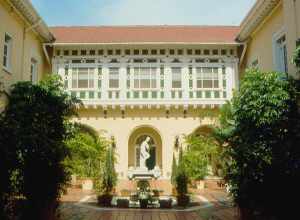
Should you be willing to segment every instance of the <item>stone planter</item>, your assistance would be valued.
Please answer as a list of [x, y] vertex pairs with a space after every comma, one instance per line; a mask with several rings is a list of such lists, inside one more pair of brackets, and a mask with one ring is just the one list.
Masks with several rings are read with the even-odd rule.
[[93, 188], [93, 181], [90, 179], [83, 179], [82, 182], [82, 190], [92, 190]]

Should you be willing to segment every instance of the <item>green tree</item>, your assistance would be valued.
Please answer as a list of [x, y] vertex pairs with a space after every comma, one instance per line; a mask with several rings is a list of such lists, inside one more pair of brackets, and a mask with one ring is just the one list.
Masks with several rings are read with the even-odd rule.
[[174, 186], [176, 182], [177, 168], [177, 164], [176, 159], [174, 154], [173, 153], [172, 166], [171, 181], [171, 182]]
[[187, 148], [185, 152], [184, 151], [183, 162], [185, 165], [186, 171], [191, 179], [194, 180], [201, 180], [206, 176], [208, 175], [208, 165], [212, 165], [213, 159], [216, 160], [217, 152], [217, 147], [218, 147], [213, 137], [201, 135], [190, 135], [185, 137], [185, 140], [187, 144]]
[[[101, 190], [103, 194], [110, 194], [115, 186], [116, 185], [117, 177], [117, 172], [116, 174], [114, 163], [115, 165], [115, 154], [114, 150], [115, 150], [113, 146], [110, 146], [106, 153], [104, 166], [103, 167], [101, 177], [102, 178], [101, 183]], [[114, 142], [111, 144], [114, 145]]]
[[104, 157], [109, 143], [104, 137], [100, 136], [100, 134], [91, 127], [83, 124], [75, 123], [73, 131], [73, 137], [67, 140], [66, 143], [69, 148], [70, 152], [70, 156], [66, 159], [66, 163], [70, 169], [72, 174], [76, 174], [80, 177], [99, 178], [100, 170], [104, 162]]
[[[36, 86], [30, 82], [20, 82], [14, 85], [8, 98], [8, 104], [1, 116], [0, 130], [5, 132], [0, 132], [0, 137], [1, 157], [5, 158], [5, 165], [8, 170], [5, 174], [6, 184], [10, 184], [10, 188], [14, 188], [14, 192], [26, 198], [28, 205], [28, 209], [24, 216], [25, 219], [49, 219], [53, 217], [58, 199], [69, 178], [69, 175], [63, 162], [68, 154], [68, 150], [64, 142], [70, 135], [69, 129], [70, 125], [68, 119], [76, 114], [75, 107], [77, 100], [72, 98], [65, 92], [59, 78], [55, 77], [50, 77]], [[2, 158], [1, 159], [1, 168], [2, 166]], [[9, 177], [7, 180], [7, 173]]]
[[299, 196], [299, 190], [297, 189], [300, 183], [300, 118], [297, 107], [297, 99], [294, 81], [286, 78], [284, 74], [274, 73], [275, 72], [266, 73], [255, 70], [249, 70], [242, 81], [239, 91], [234, 95], [232, 106], [232, 117], [230, 126], [231, 132], [228, 133], [227, 138], [228, 147], [226, 149], [226, 155], [230, 159], [227, 168], [226, 176], [231, 188], [231, 193], [235, 201], [242, 210], [249, 210], [252, 214], [251, 219], [255, 219], [254, 214], [266, 217], [273, 217], [273, 219], [292, 219], [297, 209], [296, 205], [292, 202], [278, 202], [281, 201], [290, 201], [290, 195]]

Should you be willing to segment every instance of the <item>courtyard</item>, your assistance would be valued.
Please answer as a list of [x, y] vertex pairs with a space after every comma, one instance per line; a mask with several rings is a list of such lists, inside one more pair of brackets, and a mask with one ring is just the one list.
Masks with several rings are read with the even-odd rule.
[[68, 189], [68, 193], [61, 198], [62, 203], [59, 209], [59, 219], [62, 220], [237, 220], [237, 212], [235, 208], [231, 206], [230, 202], [226, 200], [227, 194], [222, 190], [210, 190], [208, 189], [200, 190], [195, 194], [207, 199], [206, 204], [202, 204], [202, 206], [184, 210], [167, 210], [161, 209], [157, 210], [147, 209], [127, 209], [105, 208], [101, 208], [90, 204], [87, 198], [93, 197], [94, 193], [91, 191], [83, 191], [80, 189]]

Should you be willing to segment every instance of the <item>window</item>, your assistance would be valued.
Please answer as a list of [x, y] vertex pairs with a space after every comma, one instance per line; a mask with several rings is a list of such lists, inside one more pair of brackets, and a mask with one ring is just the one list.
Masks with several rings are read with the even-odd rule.
[[72, 56], [77, 56], [78, 55], [78, 51], [76, 50], [72, 50]]
[[134, 88], [137, 89], [144, 89], [153, 88], [157, 88], [157, 68], [151, 67], [135, 67], [134, 70]]
[[109, 68], [109, 88], [119, 88], [119, 68]]
[[37, 63], [38, 62], [34, 59], [31, 59], [30, 72], [30, 79], [32, 83], [37, 83], [38, 79]]
[[181, 88], [182, 86], [181, 72], [181, 68], [179, 67], [174, 67], [171, 69], [172, 73], [172, 88]]
[[72, 88], [80, 88], [78, 89], [85, 88], [94, 88], [94, 77], [95, 69], [93, 68], [73, 68], [72, 71]]
[[6, 69], [10, 69], [11, 67], [11, 61], [12, 45], [12, 38], [7, 34], [5, 34], [4, 50], [3, 59], [3, 65]]
[[196, 85], [198, 89], [204, 88], [203, 89], [219, 88], [219, 81], [218, 72], [218, 68], [212, 67], [200, 67], [196, 68]]
[[69, 56], [69, 51], [68, 50], [64, 50], [64, 56]]
[[285, 34], [282, 34], [282, 31], [280, 35], [276, 34], [274, 35], [273, 40], [273, 57], [275, 68], [276, 71], [288, 73], [288, 66], [287, 51], [286, 38]]

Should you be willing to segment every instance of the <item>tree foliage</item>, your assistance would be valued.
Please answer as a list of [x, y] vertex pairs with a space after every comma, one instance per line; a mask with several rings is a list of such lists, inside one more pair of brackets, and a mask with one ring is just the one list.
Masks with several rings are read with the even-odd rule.
[[49, 215], [54, 207], [53, 203], [57, 200], [69, 177], [63, 161], [69, 153], [64, 142], [70, 135], [69, 130], [70, 125], [68, 119], [75, 114], [75, 104], [77, 101], [64, 92], [63, 86], [57, 77], [51, 77], [37, 85], [27, 82], [19, 82], [13, 86], [10, 94], [8, 98], [8, 104], [5, 109], [1, 114], [0, 119], [1, 179], [1, 198], [8, 193], [16, 193], [26, 198], [32, 211], [30, 214], [35, 214], [29, 219], [46, 219], [42, 212], [47, 210]]
[[180, 146], [179, 152], [178, 165], [176, 173], [175, 182], [176, 180], [176, 190], [179, 196], [183, 196], [187, 194], [188, 190], [189, 177], [186, 171], [186, 169], [185, 165], [183, 161], [183, 151], [181, 147]]
[[177, 168], [177, 164], [176, 159], [174, 154], [173, 153], [172, 166], [171, 181], [171, 182], [174, 186], [176, 183]]
[[290, 219], [288, 216], [292, 215], [296, 208], [290, 200], [291, 195], [298, 197], [299, 193], [298, 187], [300, 183], [300, 118], [297, 107], [297, 99], [295, 86], [293, 80], [287, 79], [284, 75], [272, 72], [268, 73], [261, 72], [257, 70], [249, 70], [242, 81], [240, 88], [233, 98], [230, 123], [223, 124], [223, 128], [231, 130], [224, 136], [229, 146], [226, 151], [227, 158], [230, 158], [227, 168], [226, 178], [231, 186], [231, 193], [236, 203], [242, 208], [250, 209], [252, 213], [269, 216], [275, 216], [275, 219]]
[[85, 124], [75, 123], [74, 125], [72, 138], [68, 139], [66, 143], [70, 151], [70, 155], [66, 158], [66, 163], [70, 169], [71, 173], [79, 176], [85, 178], [99, 178], [100, 174], [100, 170], [104, 162], [105, 151], [106, 151], [109, 144], [107, 140], [103, 137], [95, 130], [91, 127]]

